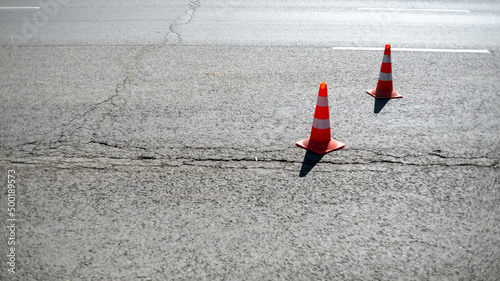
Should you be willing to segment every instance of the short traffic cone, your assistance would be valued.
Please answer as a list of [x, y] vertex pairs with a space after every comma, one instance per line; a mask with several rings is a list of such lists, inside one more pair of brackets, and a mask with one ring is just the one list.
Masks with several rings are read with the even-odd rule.
[[385, 99], [398, 98], [402, 98], [402, 96], [394, 90], [393, 91], [392, 75], [391, 52], [390, 48], [390, 44], [386, 44], [384, 52], [383, 60], [379, 77], [376, 89], [369, 91], [365, 91], [377, 99]]
[[327, 86], [326, 82], [321, 82], [319, 91], [310, 137], [296, 143], [296, 145], [318, 154], [324, 154], [344, 147], [344, 144], [333, 139], [331, 136], [328, 101]]

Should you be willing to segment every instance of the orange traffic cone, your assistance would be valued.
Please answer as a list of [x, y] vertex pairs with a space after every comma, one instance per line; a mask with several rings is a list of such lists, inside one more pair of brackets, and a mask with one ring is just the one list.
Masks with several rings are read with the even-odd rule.
[[296, 145], [318, 154], [324, 154], [344, 147], [344, 144], [333, 139], [331, 136], [328, 101], [327, 86], [326, 82], [321, 82], [316, 107], [310, 137], [296, 143]]
[[369, 91], [365, 91], [377, 99], [385, 99], [398, 98], [402, 98], [402, 96], [394, 90], [393, 91], [392, 75], [391, 52], [390, 48], [390, 44], [386, 44], [384, 52], [384, 55], [380, 73], [376, 89]]

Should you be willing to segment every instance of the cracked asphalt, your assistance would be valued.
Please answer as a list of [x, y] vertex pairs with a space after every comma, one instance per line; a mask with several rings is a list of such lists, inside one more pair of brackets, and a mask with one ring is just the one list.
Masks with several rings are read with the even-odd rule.
[[[304, 1], [281, 3], [230, 1], [125, 1], [119, 4], [60, 0], [45, 9], [0, 12], [0, 168], [2, 187], [0, 206], [0, 280], [497, 280], [500, 275], [500, 163], [499, 34], [499, 4], [485, 1], [474, 3], [421, 1], [392, 3], [399, 7], [466, 9], [470, 12], [364, 11], [357, 7], [375, 7], [381, 3], [369, 1], [310, 4]], [[392, 52], [394, 87], [404, 98], [378, 102], [364, 92], [376, 86], [382, 51], [332, 50], [339, 46], [383, 47], [386, 42], [396, 47], [488, 50], [488, 53]], [[332, 136], [347, 146], [320, 157], [295, 146], [295, 142], [309, 136], [319, 84], [328, 82]], [[9, 273], [8, 174], [15, 169], [16, 181], [15, 273]], [[19, 1], [25, 6], [37, 6], [33, 1]]]

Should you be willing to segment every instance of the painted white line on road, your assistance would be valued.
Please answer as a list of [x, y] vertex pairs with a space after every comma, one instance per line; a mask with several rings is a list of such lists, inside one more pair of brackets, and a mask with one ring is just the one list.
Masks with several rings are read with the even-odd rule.
[[464, 10], [444, 9], [416, 9], [398, 8], [358, 8], [358, 10], [375, 10], [394, 11], [416, 11], [435, 12], [453, 12], [470, 13], [470, 10]]
[[0, 7], [0, 10], [15, 9], [39, 9], [42, 7]]
[[[492, 53], [488, 50], [474, 49], [434, 49], [414, 48], [391, 48], [392, 51], [396, 51], [419, 52], [431, 52], [454, 53], [483, 53], [490, 54]], [[385, 48], [373, 47], [332, 47], [333, 50], [342, 50], [365, 51], [383, 51], [384, 49]]]

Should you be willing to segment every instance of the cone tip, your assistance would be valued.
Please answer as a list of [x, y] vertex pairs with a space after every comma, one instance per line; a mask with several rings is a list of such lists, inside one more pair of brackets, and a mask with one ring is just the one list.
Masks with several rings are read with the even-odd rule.
[[322, 82], [320, 85], [320, 89], [324, 90], [327, 86], [326, 82]]
[[384, 54], [389, 55], [391, 54], [391, 49], [390, 44], [386, 44], [385, 47]]

